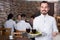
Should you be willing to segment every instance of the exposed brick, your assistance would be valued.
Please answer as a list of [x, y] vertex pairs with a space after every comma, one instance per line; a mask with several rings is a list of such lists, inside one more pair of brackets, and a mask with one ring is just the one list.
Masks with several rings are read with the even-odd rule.
[[[37, 8], [40, 4], [40, 2], [35, 2], [37, 1], [33, 2], [29, 1], [31, 2], [17, 0], [0, 0], [0, 4], [1, 3], [0, 6], [4, 6], [3, 7], [4, 10], [2, 11], [3, 13], [0, 13], [0, 21], [0, 25], [4, 24], [2, 23], [1, 22], [3, 22], [7, 19], [7, 15], [10, 13], [13, 13], [14, 15], [15, 16], [20, 13], [25, 13], [26, 14], [28, 18], [33, 14], [34, 14], [39, 10]], [[56, 7], [55, 7], [57, 11], [58, 14], [60, 14], [60, 7], [59, 9], [60, 3], [55, 3], [59, 5], [57, 6], [56, 4]], [[2, 1], [3, 2], [1, 2], [1, 1]], [[4, 13], [4, 12], [5, 12], [6, 13]]]

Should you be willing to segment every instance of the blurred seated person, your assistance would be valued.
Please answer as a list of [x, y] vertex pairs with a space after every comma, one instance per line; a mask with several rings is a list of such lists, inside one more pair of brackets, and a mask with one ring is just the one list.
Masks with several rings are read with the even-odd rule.
[[25, 14], [22, 14], [21, 17], [22, 18], [21, 21], [20, 20], [17, 24], [17, 27], [14, 29], [24, 32], [26, 31], [26, 28], [30, 28], [31, 30], [31, 25], [29, 23], [25, 22], [26, 16]]
[[11, 36], [14, 31], [14, 29], [16, 25], [15, 21], [13, 21], [13, 14], [10, 13], [7, 18], [7, 20], [4, 25], [5, 28], [11, 28]]
[[18, 14], [17, 16], [16, 23], [18, 23], [21, 19], [21, 14]]
[[29, 22], [32, 28], [33, 28], [33, 20], [35, 17], [33, 14], [30, 18]]
[[[29, 22], [33, 30], [33, 22], [34, 18], [38, 15], [32, 15], [30, 18]], [[35, 38], [31, 38], [31, 40], [35, 40]]]

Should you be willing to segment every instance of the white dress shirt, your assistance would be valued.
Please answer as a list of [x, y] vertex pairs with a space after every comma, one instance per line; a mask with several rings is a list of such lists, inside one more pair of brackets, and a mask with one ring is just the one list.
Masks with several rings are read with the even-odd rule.
[[15, 21], [14, 21], [11, 19], [10, 19], [6, 21], [4, 25], [5, 28], [11, 28], [11, 34], [12, 34], [16, 25]]
[[17, 27], [14, 29], [18, 30], [23, 31], [21, 30], [26, 31], [26, 28], [31, 28], [30, 24], [26, 22], [23, 20], [21, 20], [21, 21], [17, 23]]
[[48, 14], [44, 16], [42, 13], [41, 15], [35, 18], [33, 22], [33, 28], [40, 32], [43, 32], [47, 34], [46, 36], [40, 37], [36, 37], [35, 40], [52, 40], [52, 32], [58, 32], [58, 31], [55, 18], [51, 16], [48, 15]]

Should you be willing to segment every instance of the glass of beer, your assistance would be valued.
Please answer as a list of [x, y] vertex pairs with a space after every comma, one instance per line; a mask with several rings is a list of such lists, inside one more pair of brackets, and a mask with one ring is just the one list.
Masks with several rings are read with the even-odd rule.
[[36, 34], [34, 33], [36, 33], [36, 29], [32, 29], [32, 33]]
[[30, 32], [30, 28], [26, 28], [26, 32], [29, 33]]

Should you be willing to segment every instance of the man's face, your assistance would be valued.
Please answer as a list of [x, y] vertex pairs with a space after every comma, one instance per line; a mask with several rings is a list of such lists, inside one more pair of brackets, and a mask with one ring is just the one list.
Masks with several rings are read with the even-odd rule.
[[21, 20], [21, 15], [18, 15], [17, 19], [18, 17], [18, 20]]
[[40, 7], [40, 12], [45, 15], [46, 14], [48, 13], [49, 9], [48, 4], [46, 3], [42, 3]]

